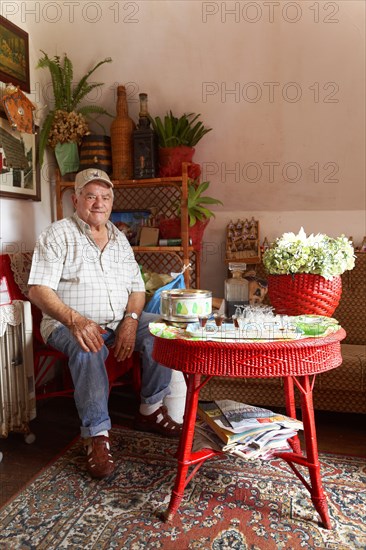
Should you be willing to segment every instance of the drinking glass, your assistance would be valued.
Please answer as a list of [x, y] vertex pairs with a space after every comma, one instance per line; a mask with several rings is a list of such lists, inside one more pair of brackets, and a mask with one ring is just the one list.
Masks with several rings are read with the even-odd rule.
[[206, 327], [208, 319], [208, 316], [206, 315], [199, 315], [198, 317], [200, 328], [201, 326], [202, 334], [202, 340], [206, 332]]
[[215, 313], [214, 316], [215, 323], [218, 328], [218, 329], [220, 332], [220, 336], [222, 339], [222, 332], [223, 334], [222, 326], [225, 319], [226, 318], [224, 314]]

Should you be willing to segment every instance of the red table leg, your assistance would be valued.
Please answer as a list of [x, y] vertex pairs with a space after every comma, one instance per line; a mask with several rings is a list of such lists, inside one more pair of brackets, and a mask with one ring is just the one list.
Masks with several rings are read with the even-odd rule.
[[[309, 376], [305, 375], [298, 378], [292, 377], [300, 391], [301, 400], [302, 418], [304, 429], [304, 435], [306, 451], [306, 457], [302, 454], [301, 449], [297, 451], [294, 445], [294, 453], [276, 453], [276, 456], [285, 460], [309, 492], [315, 508], [319, 514], [326, 529], [331, 529], [326, 496], [323, 490], [320, 472], [320, 465], [318, 457], [318, 452], [314, 414], [312, 392], [312, 386], [309, 380]], [[310, 483], [306, 480], [298, 469], [296, 465], [301, 465], [307, 468], [309, 473]]]
[[[286, 410], [286, 414], [292, 418], [297, 418], [296, 413], [296, 408], [294, 390], [294, 385], [293, 378], [289, 376], [290, 377], [284, 377], [283, 382], [284, 380], [285, 400]], [[301, 447], [299, 438], [297, 435], [292, 438], [290, 442], [294, 452], [297, 453], [301, 453]]]
[[316, 432], [313, 404], [312, 387], [309, 381], [309, 376], [300, 377], [300, 382], [303, 389], [301, 392], [301, 400], [302, 418], [304, 426], [304, 433], [308, 466], [311, 483], [311, 498], [314, 505], [322, 520], [323, 524], [326, 529], [332, 529], [328, 511], [328, 507], [325, 494], [323, 490], [320, 472], [320, 465], [318, 457], [318, 452]]
[[171, 521], [175, 513], [178, 509], [184, 494], [184, 490], [192, 475], [187, 478], [189, 468], [192, 464], [191, 455], [197, 411], [198, 401], [199, 395], [201, 374], [192, 374], [188, 376], [187, 388], [187, 392], [184, 417], [183, 428], [182, 434], [180, 440], [177, 456], [178, 460], [178, 470], [168, 509], [164, 515], [165, 521]]

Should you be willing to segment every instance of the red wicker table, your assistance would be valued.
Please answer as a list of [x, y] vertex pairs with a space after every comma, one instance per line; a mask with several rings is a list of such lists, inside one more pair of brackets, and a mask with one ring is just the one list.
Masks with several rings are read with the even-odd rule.
[[[301, 449], [298, 437], [291, 440], [292, 452], [275, 454], [285, 460], [310, 493], [312, 501], [326, 529], [331, 529], [327, 503], [321, 480], [312, 395], [316, 374], [338, 367], [342, 362], [340, 342], [347, 335], [342, 328], [336, 332], [323, 338], [310, 338], [299, 340], [278, 341], [258, 343], [231, 343], [212, 341], [195, 341], [180, 339], [167, 339], [155, 336], [155, 342], [153, 354], [155, 360], [168, 367], [183, 372], [187, 383], [187, 393], [183, 429], [177, 452], [178, 470], [168, 509], [163, 516], [166, 521], [170, 521], [179, 507], [185, 488], [203, 463], [218, 452], [211, 449], [203, 449], [192, 453], [192, 447], [199, 395], [201, 389], [213, 376], [247, 378], [266, 378], [281, 377], [284, 381], [286, 411], [289, 416], [296, 418], [294, 384], [300, 390], [302, 417], [304, 428], [305, 454]], [[306, 480], [299, 470], [298, 465], [307, 467], [310, 480]]]

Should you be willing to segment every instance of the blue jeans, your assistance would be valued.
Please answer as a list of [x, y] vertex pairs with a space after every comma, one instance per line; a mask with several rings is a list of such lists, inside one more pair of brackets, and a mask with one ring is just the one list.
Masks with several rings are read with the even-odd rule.
[[[62, 325], [55, 329], [49, 338], [47, 343], [69, 357], [69, 366], [75, 390], [74, 394], [75, 402], [81, 422], [81, 436], [85, 438], [93, 436], [103, 430], [110, 430], [111, 424], [108, 409], [109, 385], [108, 378], [105, 366], [105, 361], [109, 353], [108, 347], [114, 343], [115, 333], [109, 329], [107, 334], [102, 335], [105, 343], [99, 352], [86, 352], [82, 350], [68, 328]], [[141, 352], [142, 364], [142, 385], [140, 398], [142, 403], [153, 404], [160, 402], [164, 397], [170, 393], [169, 387], [172, 371], [153, 360], [152, 355], [154, 338], [150, 333], [148, 327], [149, 323], [160, 317], [155, 314], [143, 312], [139, 322], [136, 338], [135, 351]]]

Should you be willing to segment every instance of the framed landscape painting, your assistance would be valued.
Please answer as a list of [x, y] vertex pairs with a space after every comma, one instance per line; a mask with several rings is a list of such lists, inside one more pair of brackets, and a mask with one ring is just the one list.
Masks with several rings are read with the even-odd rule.
[[41, 200], [40, 178], [40, 168], [38, 160], [38, 153], [37, 141], [38, 133], [34, 134], [22, 133], [12, 129], [7, 119], [0, 117], [0, 196], [5, 197], [39, 201]]
[[24, 92], [30, 93], [29, 47], [29, 38], [27, 33], [12, 23], [2, 16], [0, 16], [0, 42], [1, 46], [0, 53], [0, 81], [6, 84], [11, 83], [19, 87]]

